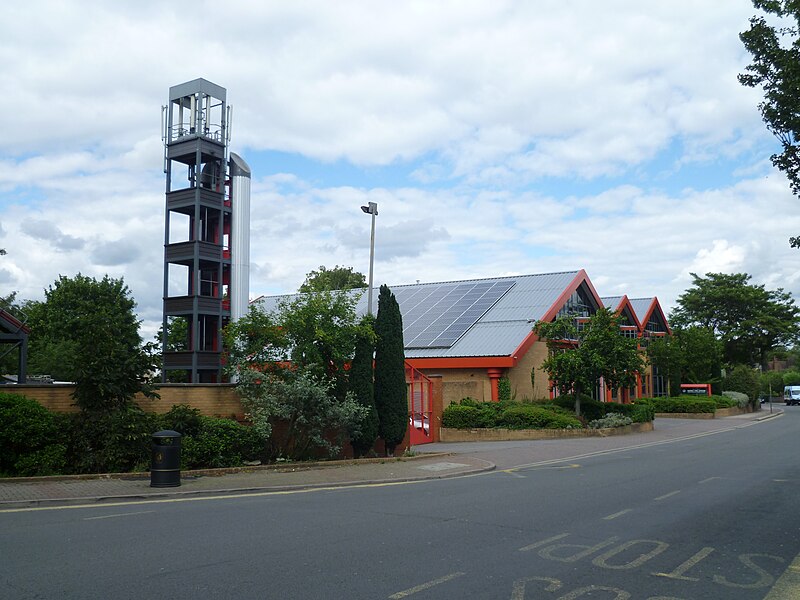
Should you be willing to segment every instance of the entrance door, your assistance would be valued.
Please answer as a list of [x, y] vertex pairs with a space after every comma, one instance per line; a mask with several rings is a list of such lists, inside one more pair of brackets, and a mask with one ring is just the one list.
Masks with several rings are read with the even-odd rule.
[[406, 363], [408, 394], [409, 416], [409, 441], [412, 446], [432, 442], [431, 420], [432, 414], [431, 404], [432, 384], [431, 380]]

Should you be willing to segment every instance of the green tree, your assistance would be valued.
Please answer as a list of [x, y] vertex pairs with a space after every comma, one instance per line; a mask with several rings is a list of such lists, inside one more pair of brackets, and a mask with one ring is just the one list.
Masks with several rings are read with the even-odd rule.
[[779, 396], [782, 394], [784, 384], [783, 381], [783, 376], [781, 373], [774, 371], [767, 371], [762, 373], [760, 380], [760, 390], [763, 395], [772, 397]]
[[[321, 292], [314, 294], [306, 294], [281, 304], [272, 312], [266, 312], [260, 306], [252, 305], [247, 315], [225, 328], [224, 335], [227, 355], [226, 372], [237, 380], [237, 390], [254, 426], [264, 439], [269, 439], [273, 455], [304, 459], [319, 448], [334, 454], [340, 449], [339, 433], [358, 432], [367, 412], [347, 391], [347, 371], [344, 366], [353, 358], [355, 341], [365, 328], [356, 321], [354, 298], [342, 292]], [[273, 431], [281, 432], [277, 438]]]
[[[800, 196], [800, 96], [800, 4], [795, 0], [753, 0], [754, 7], [765, 13], [780, 18], [781, 22], [775, 25], [768, 24], [763, 14], [754, 16], [750, 20], [750, 29], [740, 34], [740, 39], [753, 58], [752, 63], [746, 67], [747, 73], [739, 75], [739, 82], [748, 87], [762, 86], [765, 100], [759, 104], [759, 109], [768, 129], [775, 135], [781, 144], [782, 152], [771, 157], [773, 164], [787, 175], [793, 194]], [[790, 244], [794, 247], [800, 247], [800, 237], [791, 237]]]
[[620, 316], [613, 313], [608, 309], [600, 309], [580, 329], [572, 316], [561, 317], [552, 322], [537, 322], [534, 329], [538, 336], [546, 340], [550, 353], [541, 366], [547, 372], [554, 388], [564, 395], [573, 394], [576, 415], [580, 415], [580, 395], [593, 387], [601, 376], [608, 387], [615, 388], [632, 386], [636, 380], [636, 373], [643, 370], [644, 364], [638, 350], [637, 340], [620, 334]]
[[678, 327], [700, 326], [712, 329], [723, 345], [723, 359], [729, 364], [765, 364], [769, 350], [784, 345], [791, 345], [800, 336], [800, 325], [798, 321], [800, 311], [790, 294], [780, 289], [774, 291], [768, 290], [763, 286], [749, 283], [751, 276], [743, 273], [736, 274], [708, 273], [703, 278], [692, 273], [693, 285], [677, 299], [677, 305], [670, 317], [670, 322]]
[[351, 432], [351, 444], [356, 458], [364, 455], [372, 448], [378, 436], [379, 421], [374, 399], [374, 371], [373, 364], [375, 345], [375, 338], [373, 328], [374, 319], [368, 314], [362, 321], [363, 330], [357, 337], [354, 356], [349, 374], [349, 381], [350, 391], [355, 399], [366, 411], [364, 422], [360, 424], [358, 431]]
[[136, 304], [123, 280], [106, 277], [99, 281], [79, 274], [72, 278], [61, 276], [45, 292], [45, 301], [26, 304], [31, 331], [29, 351], [29, 371], [49, 374], [58, 379], [76, 381], [76, 387], [73, 396], [81, 410], [93, 412], [110, 412], [128, 405], [137, 393], [152, 397], [154, 393], [151, 378], [156, 366], [153, 360], [155, 353], [149, 344], [144, 344], [139, 334], [139, 323], [134, 312]]
[[756, 370], [749, 366], [740, 364], [734, 366], [732, 370], [727, 374], [723, 381], [723, 391], [733, 391], [747, 394], [751, 404], [757, 406], [760, 388], [758, 374]]
[[332, 384], [336, 397], [342, 399], [347, 390], [347, 378], [346, 365], [352, 360], [357, 336], [361, 329], [356, 314], [357, 294], [326, 290], [308, 294], [302, 294], [284, 302], [279, 306], [280, 324], [290, 351], [289, 356], [292, 364], [307, 367], [319, 378], [324, 378]]
[[306, 279], [299, 289], [301, 293], [367, 288], [368, 286], [364, 275], [360, 272], [354, 271], [352, 267], [337, 266], [329, 270], [324, 266], [320, 266], [318, 270], [313, 270], [306, 275]]
[[800, 385], [800, 371], [794, 370], [789, 370], [782, 373], [783, 384], [784, 386], [791, 385]]
[[648, 359], [652, 365], [658, 368], [659, 372], [665, 375], [669, 383], [669, 391], [671, 396], [679, 396], [681, 392], [680, 387], [682, 380], [682, 373], [685, 366], [684, 352], [677, 338], [673, 336], [665, 336], [663, 337], [656, 337], [648, 342], [646, 353]]
[[708, 383], [715, 385], [720, 381], [721, 375], [723, 355], [722, 345], [711, 328], [700, 326], [691, 326], [682, 328], [673, 327], [673, 337], [678, 344], [683, 358], [682, 363], [682, 381], [686, 383]]
[[376, 344], [375, 357], [375, 402], [379, 419], [379, 435], [384, 441], [387, 455], [393, 455], [397, 444], [401, 443], [405, 435], [408, 423], [408, 410], [402, 318], [399, 306], [394, 295], [386, 285], [382, 285], [379, 292], [377, 316], [375, 323]]

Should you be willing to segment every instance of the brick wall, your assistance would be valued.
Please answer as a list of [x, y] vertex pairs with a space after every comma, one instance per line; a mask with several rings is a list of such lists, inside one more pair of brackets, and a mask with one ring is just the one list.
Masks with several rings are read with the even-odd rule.
[[[160, 399], [149, 399], [138, 395], [135, 400], [144, 410], [159, 413], [167, 412], [174, 404], [187, 404], [200, 410], [203, 415], [240, 419], [244, 419], [244, 411], [232, 384], [165, 384], [158, 389]], [[53, 385], [22, 385], [8, 386], [4, 391], [21, 394], [37, 401], [48, 409], [58, 412], [78, 412], [71, 395], [74, 390], [74, 385], [51, 384]]]

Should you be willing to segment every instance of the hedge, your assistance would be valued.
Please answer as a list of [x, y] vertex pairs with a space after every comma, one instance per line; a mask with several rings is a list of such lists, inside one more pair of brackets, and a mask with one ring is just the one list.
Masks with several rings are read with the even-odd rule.
[[554, 429], [582, 427], [581, 422], [573, 416], [557, 407], [553, 406], [526, 404], [511, 401], [507, 402], [479, 402], [470, 398], [466, 398], [459, 403], [453, 403], [444, 410], [442, 418], [442, 426], [449, 428], [466, 429], [503, 427], [511, 429]]
[[[582, 396], [580, 405], [581, 409], [581, 416], [588, 421], [593, 421], [602, 419], [609, 413], [621, 414], [630, 418], [635, 423], [643, 423], [653, 421], [657, 411], [653, 409], [652, 405], [642, 399], [637, 399], [631, 404], [624, 404], [609, 402], [598, 402], [587, 396]], [[556, 405], [571, 412], [574, 412], [574, 399], [570, 396], [558, 396], [552, 402]]]
[[659, 397], [655, 398], [640, 399], [639, 402], [645, 402], [651, 405], [656, 413], [714, 413], [717, 407], [716, 402], [710, 398], [701, 400], [696, 398], [686, 399], [678, 397], [674, 398], [666, 397]]
[[231, 420], [203, 416], [197, 410], [184, 405], [174, 406], [171, 411], [163, 415], [146, 412], [134, 405], [108, 413], [95, 414], [83, 412], [66, 415], [53, 412], [25, 396], [0, 392], [0, 476], [21, 476], [146, 471], [150, 462], [152, 432], [164, 429], [173, 429], [184, 434], [182, 441], [182, 469], [238, 466], [248, 459], [262, 458], [266, 442], [250, 427]]
[[52, 412], [42, 406], [37, 402], [21, 395], [0, 392], [0, 475], [13, 476], [51, 475], [61, 472], [66, 463], [68, 418], [63, 415]]
[[557, 413], [542, 407], [523, 405], [508, 408], [502, 412], [498, 421], [498, 426], [510, 429], [563, 429], [582, 428], [583, 426], [580, 420], [575, 417]]

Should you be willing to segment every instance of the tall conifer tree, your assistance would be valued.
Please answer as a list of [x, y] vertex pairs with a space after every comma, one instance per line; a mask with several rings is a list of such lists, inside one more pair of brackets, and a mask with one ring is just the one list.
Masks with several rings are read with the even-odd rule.
[[375, 359], [375, 402], [379, 419], [379, 435], [384, 441], [387, 455], [393, 455], [395, 447], [404, 439], [408, 421], [407, 389], [405, 379], [405, 368], [402, 317], [398, 303], [394, 295], [386, 285], [382, 285], [379, 293], [375, 332], [377, 337]]
[[349, 388], [358, 403], [367, 408], [368, 413], [358, 429], [351, 432], [351, 444], [356, 458], [364, 455], [372, 448], [378, 436], [379, 421], [374, 399], [374, 381], [373, 358], [375, 346], [373, 330], [374, 318], [369, 314], [362, 322], [364, 329], [357, 334], [354, 356], [349, 375]]

